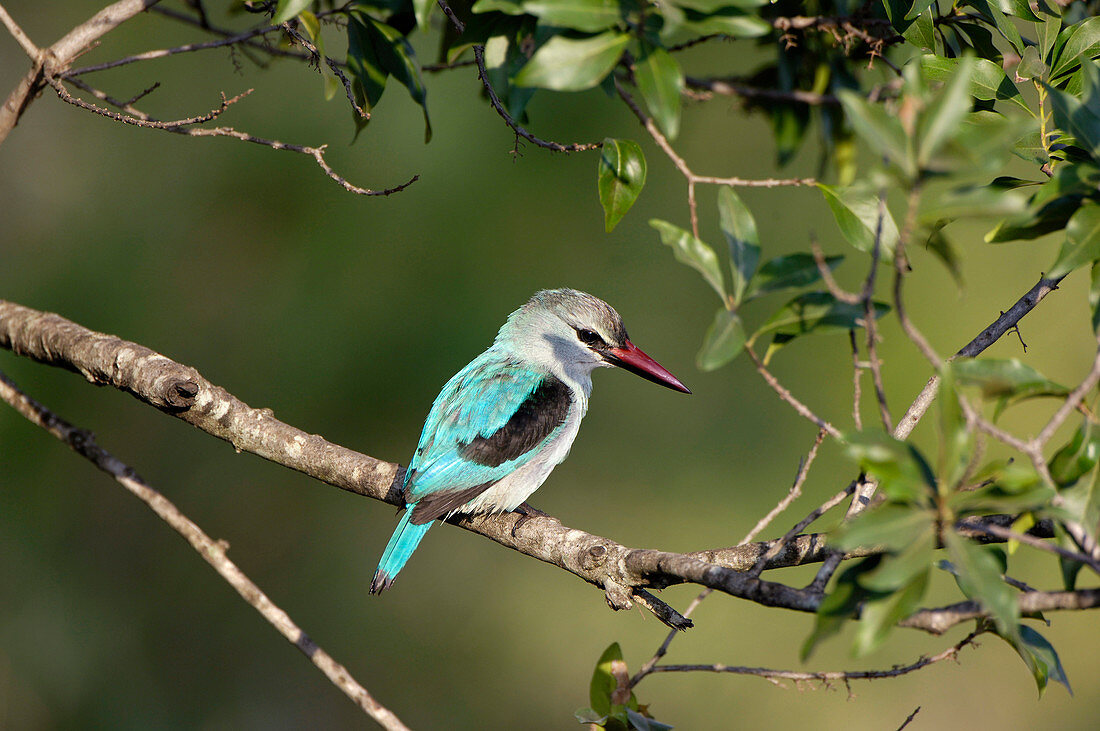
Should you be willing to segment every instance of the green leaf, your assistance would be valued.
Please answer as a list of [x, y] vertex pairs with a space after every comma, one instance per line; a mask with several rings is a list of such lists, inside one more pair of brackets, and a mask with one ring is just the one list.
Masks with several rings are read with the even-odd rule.
[[617, 682], [611, 671], [612, 661], [623, 661], [622, 650], [617, 642], [613, 642], [604, 651], [597, 662], [590, 684], [590, 697], [591, 709], [601, 716], [605, 716], [611, 713], [611, 696], [617, 687]]
[[905, 14], [904, 19], [907, 20], [912, 20], [926, 11], [932, 4], [936, 0], [915, 0], [912, 5], [911, 9]]
[[697, 356], [697, 366], [704, 371], [712, 371], [724, 365], [735, 358], [743, 350], [746, 340], [746, 336], [740, 316], [721, 307], [716, 314], [715, 319], [708, 329], [701, 349]]
[[[865, 313], [862, 305], [840, 302], [829, 292], [808, 292], [795, 297], [769, 318], [752, 336], [749, 342], [754, 342], [760, 335], [774, 331], [773, 339], [763, 359], [766, 364], [777, 350], [798, 336], [815, 333], [844, 331], [863, 327]], [[873, 307], [876, 319], [890, 310], [889, 306], [875, 301]]]
[[1015, 590], [1002, 581], [1003, 568], [988, 548], [973, 543], [952, 531], [945, 531], [943, 536], [944, 544], [956, 570], [956, 578], [960, 587], [967, 596], [976, 601], [989, 613], [1002, 637], [1014, 639], [1019, 636], [1019, 611]]
[[968, 0], [968, 4], [975, 8], [985, 16], [991, 20], [1001, 34], [1015, 49], [1017, 53], [1022, 53], [1025, 47], [1022, 38], [1012, 21], [1008, 18], [997, 4], [991, 3], [987, 0]]
[[1100, 332], [1100, 262], [1095, 262], [1091, 268], [1090, 285], [1088, 300], [1092, 315], [1091, 321], [1094, 332]]
[[944, 263], [956, 283], [961, 286], [963, 283], [961, 270], [959, 262], [959, 258], [951, 242], [941, 230], [949, 223], [949, 219], [941, 219], [934, 222], [926, 240], [926, 248]]
[[723, 279], [716, 254], [709, 245], [693, 236], [688, 232], [670, 223], [657, 219], [652, 219], [649, 225], [657, 230], [663, 243], [671, 247], [677, 260], [699, 271], [725, 304], [727, 298]]
[[[855, 185], [844, 188], [837, 188], [820, 183], [818, 187], [822, 192], [845, 239], [859, 250], [868, 252], [872, 251], [879, 228], [880, 210], [878, 195], [859, 185]], [[899, 236], [896, 224], [888, 209], [886, 209], [881, 223], [880, 253], [883, 259], [891, 258]]]
[[1062, 26], [1062, 19], [1059, 13], [1046, 14], [1042, 21], [1042, 25], [1036, 28], [1040, 52], [1040, 57], [1048, 66], [1053, 62], [1052, 51], [1056, 42]]
[[643, 56], [635, 63], [635, 80], [643, 98], [653, 118], [669, 140], [675, 139], [679, 132], [681, 109], [681, 96], [684, 86], [684, 75], [677, 61], [664, 49], [643, 44]]
[[603, 141], [598, 167], [598, 189], [600, 202], [605, 212], [605, 230], [610, 233], [619, 221], [633, 205], [645, 184], [647, 168], [645, 158], [639, 145], [632, 141], [607, 138]]
[[1069, 442], [1059, 449], [1049, 462], [1049, 471], [1056, 485], [1063, 488], [1072, 486], [1083, 476], [1094, 469], [1100, 457], [1100, 440], [1092, 436], [1092, 426], [1089, 418], [1085, 417]]
[[895, 29], [911, 44], [932, 51], [935, 47], [934, 29], [931, 3], [921, 12], [909, 18], [910, 11], [916, 9], [915, 5], [911, 5], [903, 0], [883, 0], [887, 15]]
[[[896, 439], [882, 431], [870, 430], [846, 435], [846, 455], [858, 464], [862, 470], [879, 480], [882, 493], [894, 500], [908, 502], [922, 501], [934, 494], [936, 489], [936, 479], [926, 460], [912, 444]], [[905, 509], [909, 514], [915, 511]], [[902, 543], [908, 543], [908, 538]]]
[[[864, 511], [840, 528], [835, 538], [830, 540], [838, 549], [847, 551], [862, 547], [874, 547], [893, 553], [900, 553], [913, 546], [926, 541], [931, 544], [934, 515], [929, 511], [913, 504], [893, 502]], [[872, 590], [890, 592], [908, 582], [916, 571], [899, 571], [900, 565], [892, 566], [890, 561], [884, 561], [876, 570], [860, 577], [860, 585]], [[898, 475], [917, 467], [909, 454], [897, 454], [894, 463], [884, 456], [875, 461], [876, 475], [883, 474], [896, 481]], [[865, 442], [849, 452], [848, 457], [854, 457], [858, 453], [867, 451]], [[913, 475], [913, 480], [924, 483], [924, 477]], [[928, 492], [925, 486], [922, 493], [926, 496]], [[863, 459], [856, 459], [857, 463], [864, 463]], [[925, 563], [922, 568], [927, 568], [931, 563]]]
[[377, 41], [376, 34], [371, 31], [373, 19], [367, 13], [353, 11], [348, 14], [348, 44], [347, 63], [349, 70], [363, 93], [366, 108], [370, 109], [377, 105], [384, 91], [389, 72], [383, 65], [378, 57]]
[[879, 104], [873, 104], [854, 91], [842, 89], [837, 94], [846, 115], [857, 135], [877, 153], [885, 157], [900, 167], [909, 178], [916, 175], [915, 159], [910, 142], [898, 118], [890, 114]]
[[954, 361], [950, 367], [959, 385], [980, 386], [984, 398], [998, 400], [994, 419], [1008, 406], [1029, 399], [1039, 397], [1064, 397], [1070, 393], [1068, 388], [1048, 379], [1033, 368], [1016, 359], [975, 358]]
[[724, 186], [718, 192], [719, 224], [729, 246], [732, 280], [732, 297], [735, 305], [740, 304], [746, 291], [756, 272], [761, 252], [755, 221], [749, 209], [740, 199], [732, 187]]
[[[703, 13], [692, 10], [684, 10], [684, 21], [677, 27], [673, 26], [669, 27], [669, 36], [674, 31], [681, 29], [695, 35], [704, 35], [717, 33], [744, 39], [762, 37], [773, 31], [772, 25], [755, 13], [747, 12], [735, 7], [725, 7], [713, 12]], [[663, 12], [668, 19], [668, 8], [666, 5]], [[664, 29], [661, 37], [665, 36]]]
[[1047, 85], [1054, 122], [1060, 129], [1073, 135], [1078, 146], [1089, 152], [1094, 160], [1100, 159], [1100, 69], [1094, 64], [1087, 64], [1081, 68], [1084, 87], [1081, 101], [1072, 95]]
[[578, 91], [594, 87], [613, 70], [631, 37], [627, 34], [614, 31], [608, 31], [598, 35], [581, 39], [573, 39], [558, 35], [553, 37], [538, 49], [527, 64], [516, 75], [514, 83], [519, 86], [545, 88], [560, 91]]
[[426, 33], [429, 29], [430, 16], [436, 4], [435, 0], [412, 0], [414, 12], [418, 28]]
[[[1019, 90], [1006, 74], [1000, 65], [984, 58], [979, 58], [972, 61], [973, 65], [968, 87], [970, 95], [977, 99], [987, 101], [995, 100], [1012, 102], [1031, 113], [1030, 107], [1023, 98]], [[933, 54], [926, 54], [920, 58], [921, 68], [927, 79], [934, 81], [948, 81], [963, 59], [937, 56]]]
[[1047, 274], [1049, 278], [1057, 279], [1080, 267], [1100, 259], [1100, 205], [1087, 199], [1068, 221], [1066, 228], [1066, 238], [1056, 261]]
[[545, 25], [556, 26], [594, 33], [616, 26], [622, 18], [622, 9], [618, 0], [523, 0], [522, 5], [524, 11], [541, 19]]
[[882, 598], [870, 599], [863, 606], [853, 648], [857, 656], [866, 656], [878, 648], [900, 620], [908, 616], [917, 609], [921, 600], [926, 593], [930, 571], [926, 566], [925, 570], [912, 579], [908, 584]]
[[919, 129], [918, 164], [924, 168], [941, 146], [954, 137], [959, 130], [959, 124], [970, 111], [970, 81], [973, 75], [974, 61], [970, 56], [961, 60], [952, 76], [921, 118]]
[[1056, 58], [1052, 63], [1051, 78], [1055, 79], [1071, 72], [1084, 61], [1096, 57], [1100, 52], [1100, 17], [1093, 16], [1070, 28], [1066, 28], [1063, 33], [1069, 32], [1068, 38], [1062, 47], [1055, 52]]
[[732, 7], [744, 10], [751, 10], [767, 6], [771, 0], [673, 0], [672, 4], [684, 8], [695, 10], [702, 13], [714, 13], [726, 8]]
[[523, 8], [523, 3], [518, 0], [477, 0], [472, 7], [471, 12], [476, 15], [494, 12], [500, 12], [508, 15], [517, 16], [524, 15], [527, 11]]
[[362, 83], [370, 106], [376, 104], [381, 95], [387, 75], [391, 75], [406, 86], [412, 99], [422, 107], [425, 125], [425, 142], [430, 141], [432, 131], [427, 107], [426, 94], [415, 53], [403, 34], [395, 28], [374, 18], [362, 10], [354, 8], [349, 13], [349, 50], [348, 59], [349, 67], [358, 80]]
[[[923, 573], [927, 573], [933, 564], [936, 546], [935, 536], [936, 530], [934, 514], [930, 511], [909, 507], [907, 512], [923, 516], [923, 520], [914, 522], [919, 526], [919, 530], [912, 530], [912, 523], [906, 527], [910, 532], [910, 539], [907, 545], [892, 536], [894, 544], [900, 547], [884, 559], [877, 569], [861, 576], [859, 580], [861, 585], [869, 590], [877, 592], [892, 592], [904, 587]], [[876, 511], [864, 511], [857, 518]]]
[[[744, 299], [749, 300], [779, 290], [807, 286], [821, 279], [821, 274], [813, 255], [804, 253], [797, 253], [775, 258], [765, 263], [753, 279]], [[844, 259], [842, 255], [825, 257], [825, 264], [829, 271], [835, 270]]]
[[293, 18], [312, 4], [312, 0], [278, 0], [275, 13], [272, 19], [272, 24], [281, 24]]
[[1068, 692], [1073, 695], [1069, 682], [1059, 657], [1051, 643], [1030, 626], [1021, 625], [1018, 640], [1009, 642], [1019, 654], [1033, 674], [1041, 698], [1050, 680], [1060, 683], [1065, 686]]
[[964, 475], [969, 461], [971, 442], [971, 435], [956, 392], [954, 372], [946, 368], [941, 378], [940, 391], [938, 398], [939, 424], [939, 461], [937, 466], [938, 482], [941, 494], [955, 489]]
[[1022, 55], [1021, 60], [1016, 69], [1015, 73], [1017, 80], [1047, 80], [1050, 69], [1040, 57], [1040, 50], [1035, 46], [1028, 46]]
[[803, 661], [809, 658], [817, 644], [829, 637], [838, 633], [850, 618], [854, 616], [857, 610], [869, 592], [860, 585], [858, 580], [861, 575], [875, 569], [881, 563], [882, 555], [874, 555], [853, 562], [846, 568], [839, 572], [834, 589], [822, 601], [817, 610], [814, 629], [803, 644], [800, 654]]

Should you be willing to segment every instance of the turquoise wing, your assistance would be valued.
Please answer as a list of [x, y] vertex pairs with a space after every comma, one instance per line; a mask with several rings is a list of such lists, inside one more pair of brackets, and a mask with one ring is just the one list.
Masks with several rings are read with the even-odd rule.
[[410, 463], [405, 482], [405, 497], [408, 504], [427, 503], [413, 519], [414, 524], [433, 519], [462, 505], [534, 457], [542, 444], [553, 438], [565, 420], [571, 399], [568, 387], [553, 376], [526, 368], [513, 359], [501, 356], [491, 349], [473, 361], [448, 381], [435, 401], [424, 426], [416, 452]]

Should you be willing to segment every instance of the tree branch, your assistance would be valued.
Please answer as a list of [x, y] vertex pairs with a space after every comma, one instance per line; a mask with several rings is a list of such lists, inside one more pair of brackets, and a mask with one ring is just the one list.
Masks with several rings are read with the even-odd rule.
[[280, 608], [227, 557], [228, 545], [223, 541], [215, 541], [185, 515], [170, 501], [149, 485], [130, 467], [96, 444], [94, 435], [89, 431], [75, 427], [26, 395], [4, 374], [0, 371], [0, 398], [33, 423], [41, 427], [108, 474], [146, 504], [163, 520], [179, 533], [227, 583], [273, 627], [304, 654], [337, 687], [382, 727], [391, 731], [409, 731], [394, 713], [382, 705], [339, 663], [320, 647]]
[[[94, 384], [113, 386], [232, 445], [345, 490], [400, 506], [404, 504], [401, 490], [403, 467], [378, 460], [306, 433], [275, 418], [270, 409], [254, 409], [191, 369], [141, 345], [89, 330], [56, 314], [42, 312], [0, 300], [0, 346], [40, 362], [78, 372]], [[552, 516], [537, 516], [522, 520], [515, 514], [457, 515], [447, 521], [531, 557], [553, 564], [603, 589], [609, 606], [621, 610], [640, 603], [673, 628], [690, 626], [685, 619], [646, 591], [683, 583], [693, 583], [764, 605], [814, 613], [823, 595], [817, 589], [797, 589], [744, 574], [775, 547], [771, 542], [686, 554], [626, 547], [610, 539], [566, 527]], [[781, 550], [765, 564], [768, 569], [819, 561], [829, 554], [823, 535], [814, 534], [783, 542]], [[846, 558], [874, 553], [872, 547], [845, 554]]]

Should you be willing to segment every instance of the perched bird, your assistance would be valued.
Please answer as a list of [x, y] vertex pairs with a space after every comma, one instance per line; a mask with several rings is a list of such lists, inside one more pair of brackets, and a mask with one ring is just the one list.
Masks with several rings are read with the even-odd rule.
[[677, 391], [690, 393], [687, 387], [630, 341], [621, 318], [613, 308], [595, 296], [571, 289], [541, 290], [508, 317], [491, 346], [448, 381], [433, 403], [405, 476], [403, 492], [407, 508], [386, 548], [370, 585], [373, 595], [388, 589], [433, 522], [457, 512], [502, 512], [517, 510], [567, 455], [587, 408], [594, 368], [616, 366]]

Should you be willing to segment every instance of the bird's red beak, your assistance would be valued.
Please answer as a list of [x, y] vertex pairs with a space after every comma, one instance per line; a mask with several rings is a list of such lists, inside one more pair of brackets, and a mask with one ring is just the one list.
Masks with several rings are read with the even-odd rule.
[[691, 393], [687, 387], [667, 370], [634, 345], [628, 338], [622, 348], [611, 348], [605, 351], [605, 357], [612, 364], [625, 369], [653, 382], [684, 393]]

